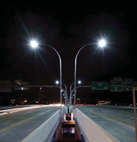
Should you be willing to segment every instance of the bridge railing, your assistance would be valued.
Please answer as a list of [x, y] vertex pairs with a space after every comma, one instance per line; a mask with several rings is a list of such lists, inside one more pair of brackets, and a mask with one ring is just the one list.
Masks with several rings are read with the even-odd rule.
[[83, 113], [78, 109], [77, 108], [73, 110], [73, 113], [74, 117], [79, 125], [80, 128], [82, 132], [84, 137], [85, 137], [86, 141], [91, 142], [121, 142], [115, 138], [102, 128], [92, 120]]
[[20, 142], [51, 142], [53, 138], [53, 136], [58, 125], [61, 120], [59, 119], [62, 119], [62, 112], [60, 112], [59, 110], [47, 120], [41, 125], [31, 133], [23, 140]]

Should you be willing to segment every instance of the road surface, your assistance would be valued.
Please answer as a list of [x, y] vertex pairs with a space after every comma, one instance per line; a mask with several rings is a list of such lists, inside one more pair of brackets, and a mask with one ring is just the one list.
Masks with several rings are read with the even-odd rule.
[[19, 142], [25, 138], [27, 136], [39, 126], [50, 117], [58, 110], [59, 110], [59, 107], [45, 107], [41, 108], [33, 109], [22, 111], [21, 111], [14, 113], [2, 115], [0, 117], [0, 142]]
[[136, 141], [135, 136], [135, 127], [134, 114], [134, 110], [126, 107], [124, 108], [117, 107], [99, 106], [78, 106], [77, 108], [85, 114], [95, 122], [112, 135], [120, 141], [123, 142], [134, 142]]

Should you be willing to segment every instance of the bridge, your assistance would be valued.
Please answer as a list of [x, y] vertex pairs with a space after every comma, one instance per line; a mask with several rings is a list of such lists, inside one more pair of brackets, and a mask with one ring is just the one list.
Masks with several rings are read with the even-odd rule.
[[[0, 142], [14, 142], [18, 141], [25, 142], [46, 142], [50, 141], [54, 142], [65, 141], [70, 141], [75, 142], [73, 141], [88, 142], [117, 142], [122, 141], [127, 142], [132, 141], [136, 141], [135, 133], [134, 118], [134, 111], [133, 107], [123, 106], [99, 106], [91, 105], [93, 106], [88, 105], [78, 106], [74, 109], [73, 105], [67, 107], [63, 105], [57, 104], [53, 104], [49, 105], [31, 105], [12, 107], [4, 107], [0, 109]], [[63, 107], [61, 112], [60, 107]]]

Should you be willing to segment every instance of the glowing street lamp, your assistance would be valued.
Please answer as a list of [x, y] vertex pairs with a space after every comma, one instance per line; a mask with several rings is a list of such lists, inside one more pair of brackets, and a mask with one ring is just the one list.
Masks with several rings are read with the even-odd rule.
[[[77, 59], [80, 52], [84, 47], [88, 46], [93, 44], [94, 43], [89, 43], [85, 45], [80, 48], [75, 57], [74, 70], [74, 90], [76, 87], [76, 77], [77, 63]], [[100, 48], [104, 48], [106, 46], [107, 42], [105, 39], [100, 39], [97, 43], [97, 44], [99, 47]], [[75, 109], [76, 99], [76, 91], [74, 91], [74, 107]]]
[[[70, 94], [69, 101], [71, 106], [72, 104], [72, 97], [73, 99], [72, 94], [73, 96], [75, 95], [71, 93], [73, 93], [72, 88], [72, 87], [74, 83], [72, 83], [70, 87]], [[83, 83], [82, 82], [81, 80], [77, 80], [79, 81], [77, 82], [79, 85]], [[73, 91], [76, 92], [76, 90]]]
[[33, 48], [37, 48], [38, 46], [38, 42], [34, 40], [31, 40], [30, 42], [30, 46]]
[[58, 86], [59, 82], [60, 81], [55, 81], [55, 85], [56, 83]]
[[[59, 59], [60, 73], [60, 104], [62, 104], [62, 95], [61, 91], [62, 87], [62, 61], [60, 55], [56, 49], [50, 45], [46, 44], [43, 44], [53, 49], [57, 54]], [[30, 46], [35, 49], [36, 48], [38, 47], [38, 42], [35, 40], [31, 40], [30, 42]], [[62, 105], [60, 108], [60, 111], [62, 111]]]
[[[79, 79], [77, 83], [79, 84], [82, 84], [82, 81], [80, 80]], [[72, 87], [74, 84], [73, 82], [70, 87], [70, 93], [72, 89]]]
[[98, 44], [100, 48], [102, 48], [106, 46], [106, 40], [104, 39], [102, 39], [98, 41]]
[[[67, 91], [67, 87], [62, 81], [62, 83], [65, 87], [65, 91], [62, 87], [61, 92], [62, 94], [64, 91], [65, 95], [65, 105], [67, 105], [67, 100], [68, 102], [67, 98], [68, 99]], [[55, 82], [55, 84], [59, 85], [57, 84], [61, 83], [57, 80]]]
[[78, 84], [81, 84], [82, 83], [80, 79], [78, 82]]

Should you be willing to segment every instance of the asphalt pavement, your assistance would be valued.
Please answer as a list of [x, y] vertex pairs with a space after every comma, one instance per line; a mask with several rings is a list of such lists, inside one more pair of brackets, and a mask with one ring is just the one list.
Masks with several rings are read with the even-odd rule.
[[27, 110], [17, 112], [9, 114], [3, 115], [0, 116], [0, 142], [20, 142], [22, 140], [38, 127], [54, 114], [58, 109], [59, 111], [59, 107], [46, 107], [44, 108], [39, 108]]
[[117, 107], [97, 106], [78, 106], [76, 107], [91, 119], [108, 132], [120, 141], [123, 142], [134, 142], [136, 141], [135, 136], [135, 125], [134, 114], [134, 110], [126, 107], [124, 108]]

